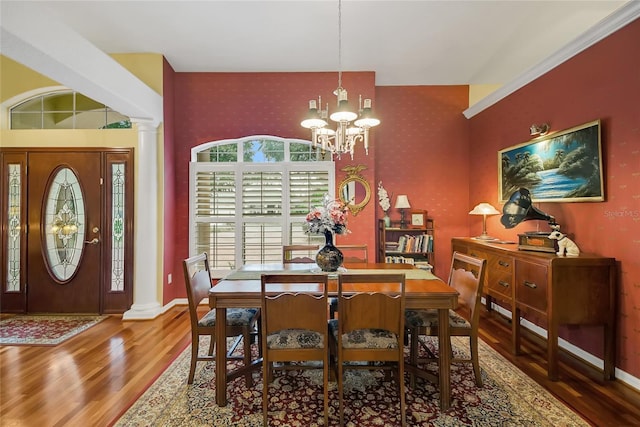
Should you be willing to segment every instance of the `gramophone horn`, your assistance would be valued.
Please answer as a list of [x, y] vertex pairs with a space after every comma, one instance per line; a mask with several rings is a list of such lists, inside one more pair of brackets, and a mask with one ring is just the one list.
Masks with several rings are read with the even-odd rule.
[[546, 220], [551, 224], [555, 224], [555, 218], [543, 212], [532, 206], [532, 203], [530, 193], [526, 188], [521, 188], [513, 193], [503, 208], [503, 215], [501, 218], [501, 222], [505, 228], [512, 228], [524, 221], [533, 220]]

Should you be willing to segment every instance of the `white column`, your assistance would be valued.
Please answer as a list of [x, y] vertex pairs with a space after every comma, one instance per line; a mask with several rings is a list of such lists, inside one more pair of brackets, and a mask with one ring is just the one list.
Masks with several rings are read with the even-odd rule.
[[135, 242], [133, 295], [134, 299], [131, 309], [124, 313], [123, 320], [142, 319], [153, 319], [164, 311], [160, 301], [162, 293], [158, 289], [163, 285], [158, 274], [158, 268], [161, 250], [158, 244], [158, 156], [157, 125], [150, 121], [133, 119], [131, 121], [137, 124], [138, 132], [137, 169], [135, 190], [136, 194], [134, 238]]

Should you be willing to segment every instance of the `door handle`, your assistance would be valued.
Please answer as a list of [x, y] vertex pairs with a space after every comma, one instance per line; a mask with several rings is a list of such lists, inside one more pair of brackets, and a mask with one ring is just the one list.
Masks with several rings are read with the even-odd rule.
[[83, 243], [93, 245], [97, 245], [100, 241], [97, 237], [95, 237], [90, 241], [86, 241]]

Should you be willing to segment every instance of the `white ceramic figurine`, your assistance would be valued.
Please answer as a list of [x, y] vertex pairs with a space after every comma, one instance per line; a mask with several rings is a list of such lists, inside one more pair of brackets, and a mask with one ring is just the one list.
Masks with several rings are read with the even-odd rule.
[[558, 241], [558, 249], [557, 255], [561, 256], [566, 253], [566, 256], [578, 256], [580, 252], [578, 247], [575, 242], [568, 238], [561, 232], [558, 227], [551, 232], [548, 237], [550, 239], [554, 239]]

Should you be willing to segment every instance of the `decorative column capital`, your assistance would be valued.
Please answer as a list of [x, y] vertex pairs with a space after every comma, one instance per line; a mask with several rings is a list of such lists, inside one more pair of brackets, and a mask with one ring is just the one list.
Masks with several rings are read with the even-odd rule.
[[157, 132], [158, 127], [160, 122], [151, 119], [135, 118], [131, 117], [130, 120], [132, 123], [136, 125], [139, 132]]

